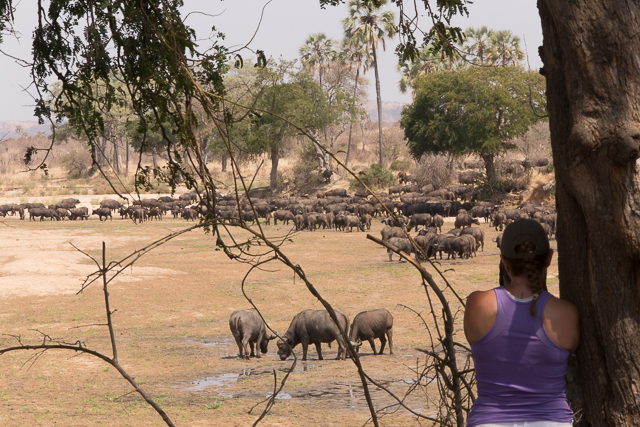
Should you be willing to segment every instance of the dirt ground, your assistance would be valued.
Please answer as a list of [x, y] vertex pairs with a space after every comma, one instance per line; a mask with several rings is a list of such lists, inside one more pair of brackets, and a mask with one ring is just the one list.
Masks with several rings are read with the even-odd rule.
[[[231, 260], [215, 248], [213, 239], [199, 230], [178, 237], [146, 255], [109, 287], [120, 363], [164, 409], [177, 426], [243, 426], [253, 424], [264, 405], [247, 412], [273, 391], [274, 375], [280, 380], [291, 366], [293, 360], [279, 361], [273, 341], [262, 359], [240, 360], [227, 322], [232, 311], [249, 307], [239, 284], [250, 267]], [[106, 244], [108, 261], [115, 261], [167, 234], [192, 225], [182, 220], [167, 219], [136, 225], [128, 220], [36, 222], [9, 217], [0, 219], [0, 347], [14, 346], [18, 335], [23, 343], [42, 343], [42, 333], [71, 342], [82, 341], [87, 347], [111, 356], [102, 288], [96, 284], [77, 294], [84, 277], [97, 269], [94, 263], [70, 244], [98, 258], [103, 240]], [[424, 357], [416, 348], [425, 348], [429, 334], [417, 316], [400, 305], [405, 305], [427, 316], [430, 310], [418, 275], [407, 263], [389, 262], [386, 252], [359, 232], [347, 233], [323, 230], [296, 234], [284, 246], [285, 253], [304, 270], [321, 294], [336, 308], [352, 318], [361, 311], [384, 307], [394, 315], [394, 355], [373, 356], [369, 344], [364, 344], [360, 356], [367, 373], [400, 395], [413, 384]], [[0, 356], [0, 426], [162, 426], [162, 420], [111, 366], [91, 356], [56, 349], [37, 357], [33, 351], [15, 351]], [[361, 426], [370, 418], [354, 363], [335, 360], [337, 344], [329, 348], [323, 344], [324, 361], [319, 361], [314, 348], [309, 348], [309, 362], [298, 362], [275, 406], [261, 424], [269, 426]], [[294, 315], [304, 309], [321, 309], [321, 305], [286, 267], [273, 263], [250, 275], [245, 290], [274, 329], [283, 334]], [[498, 250], [492, 240], [498, 233], [483, 223], [485, 249], [470, 260], [442, 261], [440, 267], [462, 298], [477, 289], [490, 289], [497, 284]], [[413, 415], [393, 407], [381, 420], [382, 426], [419, 425]], [[424, 394], [413, 393], [405, 402], [420, 413], [429, 414], [437, 410]], [[373, 390], [375, 408], [390, 406], [395, 402], [381, 390]], [[548, 289], [558, 295], [556, 259], [549, 270]], [[282, 236], [290, 228], [281, 225], [264, 227], [270, 236]], [[453, 303], [459, 340], [463, 341], [460, 305]], [[378, 236], [382, 225], [376, 220], [370, 234]], [[0, 197], [0, 204], [18, 201]]]

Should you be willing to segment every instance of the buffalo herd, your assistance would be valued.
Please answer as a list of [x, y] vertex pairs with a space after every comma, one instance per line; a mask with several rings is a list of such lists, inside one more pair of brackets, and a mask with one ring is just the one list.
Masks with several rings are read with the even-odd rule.
[[[352, 346], [358, 351], [363, 341], [368, 341], [375, 355], [379, 355], [383, 353], [387, 340], [389, 344], [389, 353], [393, 354], [392, 334], [393, 324], [393, 317], [389, 311], [385, 308], [358, 313], [350, 325], [348, 316], [334, 309], [334, 314], [340, 327], [334, 321], [327, 310], [304, 310], [296, 315], [292, 320], [287, 330], [280, 338], [277, 343], [277, 352], [280, 359], [285, 360], [291, 355], [293, 350], [298, 344], [302, 345], [303, 354], [302, 360], [306, 362], [309, 344], [314, 344], [319, 360], [323, 360], [321, 344], [336, 341], [339, 347], [336, 360], [344, 360], [347, 356], [347, 345], [340, 329], [347, 335]], [[231, 332], [238, 346], [240, 358], [260, 357], [260, 353], [267, 353], [269, 340], [276, 339], [276, 335], [268, 335], [264, 322], [255, 309], [233, 311], [229, 321]], [[379, 339], [381, 343], [377, 353], [374, 339]]]
[[[501, 231], [506, 224], [519, 218], [532, 218], [540, 221], [550, 238], [555, 233], [556, 215], [553, 209], [532, 203], [523, 203], [516, 209], [502, 209], [490, 202], [476, 200], [474, 186], [456, 185], [438, 189], [430, 185], [419, 187], [412, 183], [389, 187], [388, 192], [372, 196], [359, 191], [350, 195], [344, 188], [317, 193], [315, 197], [269, 197], [269, 192], [254, 193], [257, 197], [239, 199], [232, 195], [216, 194], [214, 214], [217, 218], [252, 225], [261, 220], [266, 224], [281, 224], [312, 232], [319, 229], [332, 229], [349, 232], [370, 230], [373, 220], [380, 220], [385, 226], [381, 231], [382, 241], [394, 248], [416, 257], [440, 257], [468, 259], [484, 248], [484, 231], [472, 225], [489, 224]], [[113, 220], [114, 215], [140, 223], [149, 220], [161, 220], [166, 215], [191, 221], [208, 216], [206, 193], [203, 201], [194, 191], [175, 198], [167, 196], [135, 200], [127, 206], [116, 200], [106, 199], [91, 210], [85, 207], [76, 207], [81, 201], [69, 197], [56, 204], [47, 206], [41, 203], [0, 205], [0, 216], [17, 214], [24, 220], [28, 214], [30, 220], [84, 220], [96, 215], [100, 221]], [[443, 234], [442, 227], [446, 217], [453, 218], [455, 228]], [[416, 233], [412, 242], [406, 237], [413, 229]], [[390, 262], [394, 251], [388, 250]]]

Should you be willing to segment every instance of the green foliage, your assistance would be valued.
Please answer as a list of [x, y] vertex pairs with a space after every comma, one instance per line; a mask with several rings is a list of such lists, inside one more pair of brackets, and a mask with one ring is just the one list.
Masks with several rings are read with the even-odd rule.
[[312, 191], [323, 183], [323, 180], [318, 171], [317, 153], [312, 143], [303, 143], [299, 149], [298, 155], [298, 159], [293, 169], [293, 178], [296, 188], [299, 193], [305, 194]]
[[394, 160], [391, 164], [389, 169], [392, 171], [406, 171], [410, 169], [413, 163], [409, 160], [403, 160], [397, 159], [399, 160]]
[[[397, 182], [397, 180], [395, 176], [381, 165], [376, 163], [366, 170], [359, 173], [360, 180], [366, 184], [370, 189], [375, 190], [381, 188], [385, 188]], [[350, 188], [354, 190], [364, 189], [357, 180], [353, 179], [350, 182]]]
[[525, 174], [519, 177], [503, 177], [486, 178], [481, 181], [477, 187], [478, 197], [479, 200], [492, 200], [504, 198], [505, 195], [512, 192], [519, 192], [525, 190], [531, 182], [530, 175]]
[[401, 123], [412, 155], [418, 158], [427, 153], [446, 153], [456, 155], [477, 154], [481, 156], [492, 156], [514, 147], [510, 142], [513, 138], [522, 135], [546, 113], [545, 83], [543, 77], [536, 73], [524, 71], [516, 67], [475, 67], [466, 70], [432, 73], [419, 80], [416, 86], [416, 99], [402, 111]]

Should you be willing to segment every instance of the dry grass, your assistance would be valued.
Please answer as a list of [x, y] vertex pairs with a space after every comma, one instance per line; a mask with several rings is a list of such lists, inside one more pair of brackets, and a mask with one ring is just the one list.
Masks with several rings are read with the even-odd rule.
[[[256, 417], [246, 412], [272, 390], [274, 370], [280, 379], [290, 363], [278, 360], [273, 343], [263, 359], [239, 360], [234, 357], [237, 351], [228, 329], [228, 317], [233, 310], [249, 307], [240, 290], [241, 278], [248, 269], [217, 252], [212, 238], [196, 230], [151, 252], [111, 288], [112, 308], [117, 309], [114, 319], [118, 337], [120, 363], [157, 399], [177, 425], [227, 426], [250, 425]], [[103, 296], [98, 285], [79, 295], [74, 294], [82, 277], [95, 267], [69, 245], [70, 241], [97, 257], [102, 240], [107, 243], [108, 261], [116, 260], [164, 234], [187, 226], [182, 220], [166, 220], [135, 225], [129, 221], [31, 222], [5, 218], [0, 233], [5, 250], [0, 256], [3, 265], [0, 306], [0, 332], [20, 335], [31, 341], [39, 341], [37, 330], [72, 341], [80, 339], [91, 348], [110, 353], [104, 322]], [[294, 262], [300, 264], [325, 298], [352, 319], [359, 311], [386, 306], [394, 316], [394, 355], [372, 356], [367, 343], [363, 348], [362, 362], [370, 374], [400, 394], [415, 376], [411, 370], [425, 360], [415, 349], [428, 343], [428, 335], [417, 317], [397, 304], [405, 304], [426, 315], [429, 308], [417, 274], [405, 263], [389, 262], [386, 252], [365, 238], [363, 233], [344, 233], [328, 230], [296, 234], [284, 249]], [[20, 427], [42, 425], [122, 426], [161, 425], [160, 418], [140, 400], [109, 366], [86, 356], [72, 357], [72, 353], [51, 351], [39, 358], [31, 368], [23, 365], [33, 353], [12, 353], [0, 357], [0, 424]], [[368, 417], [354, 365], [350, 361], [318, 360], [314, 349], [310, 349], [310, 361], [298, 365], [284, 391], [291, 399], [279, 400], [264, 425], [294, 426], [321, 425], [362, 425]], [[252, 275], [245, 289], [274, 328], [283, 334], [295, 313], [307, 308], [320, 309], [320, 305], [288, 270], [274, 265]], [[498, 252], [491, 240], [497, 233], [483, 224], [486, 235], [484, 252], [470, 260], [440, 261], [451, 283], [463, 297], [477, 289], [489, 289], [497, 283]], [[383, 418], [384, 426], [418, 425], [404, 410]], [[414, 396], [407, 403], [427, 414], [435, 409], [422, 396]], [[392, 403], [383, 392], [373, 392], [377, 408]], [[455, 304], [458, 339], [462, 340], [460, 306]], [[267, 233], [275, 237], [285, 232], [285, 227], [266, 227]], [[336, 357], [336, 345], [322, 348], [326, 358]], [[14, 339], [4, 335], [0, 345], [11, 345]], [[371, 233], [377, 235], [382, 225], [377, 221]], [[549, 276], [558, 275], [555, 260]], [[552, 282], [551, 291], [557, 293], [557, 282]]]

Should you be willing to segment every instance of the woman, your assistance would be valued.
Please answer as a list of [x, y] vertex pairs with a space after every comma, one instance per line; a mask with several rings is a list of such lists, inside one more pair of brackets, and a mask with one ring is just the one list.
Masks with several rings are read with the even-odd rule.
[[522, 219], [511, 223], [504, 231], [501, 246], [501, 261], [508, 276], [504, 281], [504, 286], [487, 291], [476, 291], [468, 297], [464, 319], [464, 331], [473, 351], [478, 387], [478, 396], [468, 417], [468, 426], [524, 426], [533, 427], [570, 426], [573, 416], [566, 399], [566, 374], [568, 357], [576, 350], [579, 340], [579, 318], [577, 310], [573, 304], [554, 297], [546, 291], [546, 276], [553, 254], [544, 230], [536, 220]]

